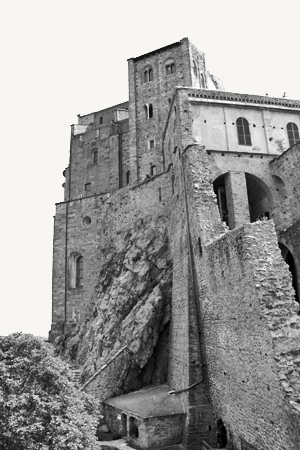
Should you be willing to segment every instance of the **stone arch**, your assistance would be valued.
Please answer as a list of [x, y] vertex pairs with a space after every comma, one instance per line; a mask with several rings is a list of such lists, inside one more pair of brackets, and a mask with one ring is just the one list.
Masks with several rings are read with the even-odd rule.
[[289, 267], [292, 277], [292, 285], [294, 289], [295, 293], [295, 299], [299, 304], [300, 302], [300, 295], [299, 274], [299, 270], [297, 267], [295, 260], [291, 251], [286, 245], [281, 242], [278, 243], [278, 244], [281, 251], [281, 254], [284, 260]]
[[228, 171], [221, 174], [219, 170], [219, 175], [213, 180], [213, 188], [216, 195], [221, 219], [232, 229], [242, 225], [248, 222], [253, 222], [257, 220], [270, 219], [273, 215], [273, 202], [271, 192], [267, 184], [262, 179], [251, 173], [239, 171]]
[[263, 180], [256, 176], [250, 173], [245, 172], [248, 200], [250, 216], [250, 222], [253, 222], [257, 220], [270, 219], [273, 215], [273, 202], [271, 192], [269, 188]]

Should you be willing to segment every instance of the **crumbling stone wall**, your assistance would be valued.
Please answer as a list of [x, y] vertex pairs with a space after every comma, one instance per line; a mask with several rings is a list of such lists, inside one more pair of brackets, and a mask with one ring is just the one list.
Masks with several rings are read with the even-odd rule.
[[210, 383], [213, 402], [217, 416], [221, 417], [234, 444], [238, 447], [239, 438], [243, 438], [259, 450], [268, 449], [298, 449], [299, 435], [299, 369], [298, 361], [300, 354], [300, 321], [297, 315], [298, 307], [294, 300], [290, 274], [287, 266], [282, 260], [275, 233], [273, 223], [264, 221], [245, 226], [229, 233], [207, 246], [207, 280], [210, 286], [208, 294], [204, 300], [204, 328]]

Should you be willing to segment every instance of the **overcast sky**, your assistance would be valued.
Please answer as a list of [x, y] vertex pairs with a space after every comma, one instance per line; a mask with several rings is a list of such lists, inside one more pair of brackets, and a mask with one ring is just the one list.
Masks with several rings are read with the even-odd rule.
[[1, 227], [1, 271], [2, 287], [0, 309], [0, 335], [21, 331], [47, 337], [51, 324], [51, 287], [52, 247], [54, 204], [63, 200], [63, 169], [67, 166], [71, 124], [76, 123], [77, 115], [99, 110], [128, 100], [127, 60], [188, 37], [206, 56], [206, 64], [209, 71], [222, 79], [227, 91], [281, 97], [285, 91], [290, 98], [300, 99], [299, 40], [299, 0], [287, 0], [280, 2], [265, 0], [247, 2], [240, 0], [188, 1], [153, 0], [149, 1], [123, 0], [106, 1], [96, 0], [46, 0], [3, 1], [0, 14], [1, 62], [1, 141], [2, 163], [1, 190], [2, 194], [1, 209], [2, 214]]

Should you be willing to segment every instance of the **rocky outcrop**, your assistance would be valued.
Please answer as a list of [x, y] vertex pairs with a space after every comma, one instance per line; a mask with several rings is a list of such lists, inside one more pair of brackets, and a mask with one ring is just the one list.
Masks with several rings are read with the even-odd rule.
[[86, 384], [89, 379], [98, 372], [98, 383], [102, 386], [98, 394], [104, 398], [137, 389], [148, 384], [165, 382], [167, 373], [168, 325], [170, 317], [172, 267], [166, 225], [167, 219], [162, 217], [156, 220], [150, 219], [136, 222], [132, 229], [124, 232], [123, 243], [120, 249], [110, 247], [101, 270], [97, 287], [83, 323], [70, 334], [57, 340], [57, 351], [70, 361], [82, 367], [82, 382]]

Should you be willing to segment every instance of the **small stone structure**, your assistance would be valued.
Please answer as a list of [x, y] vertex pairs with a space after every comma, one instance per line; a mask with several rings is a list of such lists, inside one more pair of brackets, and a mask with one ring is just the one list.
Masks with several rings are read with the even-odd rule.
[[[160, 448], [175, 444], [191, 450], [205, 445], [213, 448], [271, 450], [298, 450], [300, 439], [300, 320], [298, 315], [300, 295], [300, 137], [300, 101], [226, 92], [221, 81], [207, 70], [204, 55], [185, 37], [180, 41], [128, 61], [129, 75], [129, 101], [78, 118], [78, 124], [72, 126], [69, 166], [65, 169], [64, 202], [56, 205], [53, 258], [53, 307], [50, 339], [71, 363], [82, 370], [82, 387], [102, 401], [102, 411], [110, 427], [140, 448]], [[151, 414], [152, 399], [166, 398], [167, 410], [158, 408]]]
[[185, 414], [182, 406], [178, 400], [174, 395], [167, 393], [171, 390], [168, 385], [160, 385], [156, 386], [149, 386], [141, 390], [106, 400], [104, 403], [105, 406], [104, 413], [105, 420], [111, 430], [118, 433], [123, 437], [127, 437], [129, 443], [140, 448], [150, 449], [172, 447], [182, 443]]

